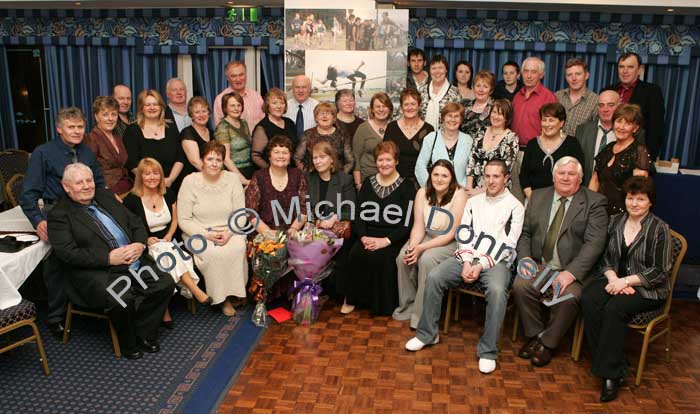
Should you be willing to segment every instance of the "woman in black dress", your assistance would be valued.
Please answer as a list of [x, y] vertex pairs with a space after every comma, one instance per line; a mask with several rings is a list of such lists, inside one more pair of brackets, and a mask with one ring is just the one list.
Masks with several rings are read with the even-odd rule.
[[359, 192], [357, 205], [361, 206], [366, 202], [370, 203], [358, 211], [359, 216], [353, 223], [353, 230], [358, 240], [351, 249], [349, 257], [349, 270], [348, 277], [353, 279], [347, 284], [353, 287], [347, 295], [347, 304], [369, 309], [374, 315], [383, 316], [391, 315], [393, 311], [398, 305], [398, 291], [396, 258], [401, 247], [409, 237], [412, 224], [412, 212], [409, 205], [414, 198], [416, 191], [414, 185], [398, 173], [397, 168], [399, 153], [395, 144], [389, 141], [378, 144], [374, 152], [378, 173], [368, 176], [364, 181]]
[[268, 150], [268, 144], [271, 139], [276, 136], [285, 136], [291, 140], [292, 144], [292, 155], [300, 137], [297, 137], [295, 123], [290, 119], [283, 116], [287, 110], [287, 101], [285, 93], [280, 88], [271, 88], [264, 98], [263, 110], [267, 115], [254, 127], [252, 135], [252, 159], [254, 163], [258, 168], [263, 169], [269, 167]]
[[390, 122], [387, 126], [383, 141], [390, 141], [395, 143], [399, 150], [399, 163], [397, 167], [398, 173], [403, 177], [412, 181], [417, 188], [419, 187], [415, 175], [415, 167], [425, 136], [434, 131], [433, 127], [421, 119], [419, 115], [421, 100], [420, 94], [414, 89], [405, 89], [401, 92], [400, 101], [402, 117], [395, 121]]
[[625, 195], [623, 188], [625, 181], [632, 176], [649, 176], [652, 160], [645, 145], [638, 142], [635, 138], [642, 122], [642, 115], [639, 106], [626, 104], [618, 106], [613, 115], [613, 130], [616, 140], [605, 147], [595, 158], [594, 171], [588, 188], [605, 195], [608, 200], [607, 210], [609, 215], [618, 214], [625, 211]]
[[525, 150], [519, 176], [521, 186], [525, 195], [529, 199], [534, 189], [548, 187], [553, 185], [552, 169], [557, 160], [566, 156], [572, 156], [584, 165], [584, 154], [576, 138], [565, 134], [562, 129], [567, 117], [565, 108], [560, 103], [550, 103], [542, 106], [540, 110], [541, 128], [541, 135], [529, 141]]
[[165, 104], [160, 94], [154, 90], [145, 90], [139, 93], [137, 100], [137, 122], [128, 126], [125, 131], [123, 139], [128, 156], [126, 166], [133, 174], [140, 160], [148, 156], [155, 159], [163, 166], [165, 185], [177, 193], [183, 176], [181, 173], [183, 169], [185, 158], [179, 140], [179, 135], [176, 125], [165, 120]]

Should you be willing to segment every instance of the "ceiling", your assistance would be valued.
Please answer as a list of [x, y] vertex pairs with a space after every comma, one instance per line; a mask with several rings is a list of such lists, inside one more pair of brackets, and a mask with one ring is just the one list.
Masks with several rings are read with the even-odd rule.
[[[578, 11], [632, 13], [700, 15], [700, 0], [558, 0], [554, 2], [544, 2], [533, 0], [493, 0], [489, 1], [471, 0], [377, 0], [378, 4], [400, 8], [416, 7], [421, 8], [448, 9], [462, 8], [472, 10], [477, 9], [500, 10], [571, 11]], [[7, 9], [34, 9], [38, 8], [69, 9], [113, 9], [117, 3], [120, 8], [192, 8], [194, 3], [190, 0], [119, 0], [118, 3], [112, 0], [89, 0], [67, 1], [25, 0], [21, 1], [7, 0], [0, 0], [0, 8]], [[200, 0], [195, 3], [198, 8], [209, 7], [251, 6], [284, 7], [284, 0], [238, 0], [234, 1], [220, 0]]]

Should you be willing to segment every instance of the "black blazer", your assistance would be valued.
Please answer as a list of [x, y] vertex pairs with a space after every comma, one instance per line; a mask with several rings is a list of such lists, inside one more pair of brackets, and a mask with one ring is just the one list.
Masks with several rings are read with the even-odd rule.
[[[111, 248], [85, 207], [72, 201], [68, 198], [63, 198], [48, 214], [48, 226], [49, 238], [53, 251], [62, 263], [66, 280], [66, 291], [71, 302], [79, 306], [109, 310], [114, 306], [118, 306], [107, 290], [108, 286], [119, 277], [130, 275], [127, 265], [113, 266], [109, 264], [109, 255]], [[94, 201], [114, 218], [124, 231], [131, 242], [140, 242], [146, 244], [147, 230], [140, 219], [117, 201], [113, 193], [102, 189], [96, 189]], [[160, 278], [172, 279], [169, 275], [160, 271], [153, 260], [148, 255], [148, 250], [144, 249], [140, 262], [142, 267], [148, 264]], [[122, 282], [114, 287], [114, 291], [119, 292], [125, 286]], [[149, 277], [148, 273], [144, 273], [143, 278]]]
[[338, 195], [340, 195], [342, 202], [349, 201], [348, 203], [343, 203], [339, 220], [351, 220], [351, 202], [353, 206], [356, 204], [356, 194], [353, 179], [347, 174], [339, 171], [332, 174], [325, 198], [321, 199], [320, 190], [320, 178], [317, 172], [306, 173], [307, 186], [314, 217], [316, 214], [315, 206], [322, 201], [327, 201], [331, 203], [333, 211], [337, 211], [336, 204]]
[[[140, 218], [148, 233], [148, 237], [155, 237], [162, 239], [169, 230], [169, 226], [159, 232], [151, 233], [146, 219], [145, 210], [141, 198], [131, 193], [130, 193], [124, 198], [123, 203], [129, 210]], [[166, 205], [172, 217], [174, 217], [172, 207], [176, 202], [175, 195], [171, 189], [166, 189], [166, 192], [164, 196]]]
[[[643, 127], [646, 133], [645, 144], [652, 158], [652, 162], [655, 161], [665, 142], [665, 107], [662, 92], [658, 85], [639, 80], [628, 103], [640, 105], [643, 117]], [[603, 89], [617, 90], [620, 86], [620, 82]]]
[[611, 217], [608, 229], [609, 238], [605, 252], [601, 274], [607, 270], [613, 270], [621, 277], [636, 275], [640, 278], [642, 285], [634, 287], [641, 297], [648, 299], [666, 299], [671, 292], [670, 280], [671, 270], [673, 265], [671, 251], [671, 238], [669, 226], [654, 214], [649, 213], [643, 220], [641, 229], [628, 248], [627, 268], [620, 273], [618, 269], [621, 257], [622, 243], [625, 243], [624, 234], [624, 229], [628, 216], [627, 212]]

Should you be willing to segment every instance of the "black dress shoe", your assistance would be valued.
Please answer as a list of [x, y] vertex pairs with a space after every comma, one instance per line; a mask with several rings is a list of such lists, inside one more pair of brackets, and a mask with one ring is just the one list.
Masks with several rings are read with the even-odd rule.
[[54, 323], [49, 323], [48, 326], [51, 333], [56, 339], [61, 340], [63, 339], [64, 331], [64, 327], [61, 322], [58, 322]]
[[158, 342], [154, 340], [154, 341], [145, 340], [145, 339], [140, 341], [139, 346], [141, 350], [147, 353], [156, 353], [160, 351], [160, 346]]
[[161, 326], [162, 326], [169, 330], [173, 330], [174, 328], [174, 321], [172, 320], [168, 321], [161, 321]]
[[143, 357], [143, 353], [141, 351], [137, 350], [122, 350], [122, 355], [128, 359], [133, 360], [140, 359]]
[[612, 401], [616, 399], [618, 395], [619, 388], [624, 385], [625, 381], [624, 376], [623, 378], [613, 379], [602, 379], [602, 389], [600, 399], [601, 402], [607, 402]]
[[529, 359], [533, 357], [535, 349], [539, 343], [539, 339], [536, 335], [528, 341], [519, 351], [518, 356], [523, 359]]
[[552, 358], [552, 350], [548, 348], [540, 341], [534, 351], [531, 361], [532, 365], [539, 367], [543, 367], [549, 364]]

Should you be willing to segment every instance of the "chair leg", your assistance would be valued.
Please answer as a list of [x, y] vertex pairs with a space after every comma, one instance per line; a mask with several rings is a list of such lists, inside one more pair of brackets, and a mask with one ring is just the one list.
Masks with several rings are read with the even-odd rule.
[[671, 357], [670, 351], [671, 339], [671, 319], [669, 315], [667, 323], [666, 342], [666, 346], [665, 350], [666, 356], [666, 361], [670, 363]]
[[112, 340], [114, 351], [116, 357], [119, 358], [122, 356], [121, 353], [120, 346], [117, 334], [113, 324], [110, 319], [109, 321], [108, 319], [109, 328]]
[[584, 334], [584, 324], [581, 316], [577, 321], [576, 327], [576, 331], [574, 335], [574, 342], [572, 346], [572, 357], [575, 361], [579, 361]]
[[191, 310], [192, 315], [196, 315], [197, 311], [197, 302], [194, 298], [194, 297], [190, 300], [190, 304]]
[[638, 386], [640, 385], [642, 376], [646, 361], [647, 352], [648, 352], [649, 341], [651, 334], [652, 330], [648, 326], [644, 336], [642, 348], [636, 374], [635, 385]]
[[40, 358], [45, 375], [50, 376], [50, 371], [46, 355], [44, 349], [40, 334], [38, 328], [34, 322], [30, 324], [34, 333], [34, 337], [36, 338], [37, 346], [40, 356]]
[[453, 297], [458, 294], [451, 289], [448, 290], [447, 305], [444, 321], [444, 326], [443, 333], [446, 335], [449, 329], [450, 319], [450, 315], [452, 307]]
[[453, 318], [454, 322], [459, 320], [461, 301], [461, 293], [457, 292], [454, 292], [455, 298], [455, 309]]
[[68, 343], [70, 334], [71, 327], [73, 314], [73, 307], [72, 303], [69, 302], [67, 306], [66, 316], [66, 320], [64, 328], [63, 343], [66, 344]]
[[519, 313], [517, 307], [515, 309], [513, 326], [512, 335], [511, 339], [513, 342], [517, 340], [518, 331], [519, 319]]

